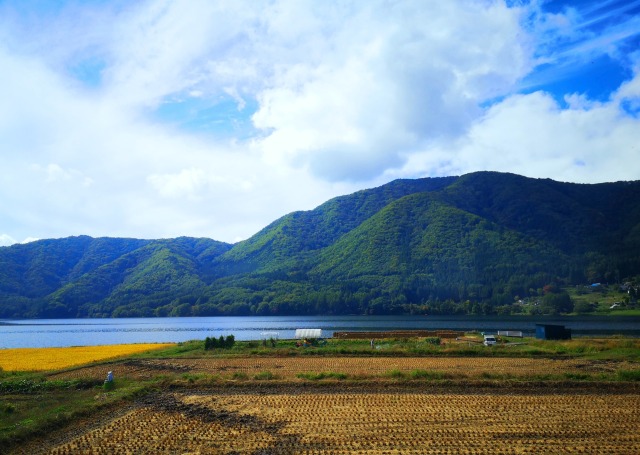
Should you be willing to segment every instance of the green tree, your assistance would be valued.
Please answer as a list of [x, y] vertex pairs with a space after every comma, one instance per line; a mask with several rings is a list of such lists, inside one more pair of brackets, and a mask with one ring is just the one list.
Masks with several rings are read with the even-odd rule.
[[581, 301], [574, 304], [574, 311], [577, 313], [583, 314], [585, 313], [589, 313], [593, 311], [593, 305], [588, 302], [584, 301]]
[[573, 311], [573, 302], [570, 297], [567, 293], [561, 292], [563, 293], [552, 293], [546, 294], [543, 298], [542, 303], [543, 311], [550, 314], [569, 313]]
[[234, 335], [228, 335], [225, 340], [225, 348], [230, 349], [234, 346], [235, 342], [235, 338]]

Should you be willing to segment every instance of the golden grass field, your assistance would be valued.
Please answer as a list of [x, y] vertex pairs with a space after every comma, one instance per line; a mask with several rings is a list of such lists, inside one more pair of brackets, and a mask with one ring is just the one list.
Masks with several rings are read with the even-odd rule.
[[166, 393], [61, 444], [46, 449], [43, 453], [62, 455], [79, 454], [154, 454], [177, 453], [204, 454], [343, 455], [421, 454], [497, 455], [516, 454], [580, 454], [599, 455], [622, 454], [637, 455], [640, 451], [640, 396], [592, 393], [577, 394], [539, 393], [528, 394], [422, 393], [270, 393], [266, 390], [259, 393]]
[[5, 371], [40, 371], [57, 370], [99, 361], [111, 359], [151, 350], [165, 348], [171, 344], [124, 344], [123, 345], [93, 346], [56, 348], [30, 348], [4, 349], [0, 350], [0, 367]]

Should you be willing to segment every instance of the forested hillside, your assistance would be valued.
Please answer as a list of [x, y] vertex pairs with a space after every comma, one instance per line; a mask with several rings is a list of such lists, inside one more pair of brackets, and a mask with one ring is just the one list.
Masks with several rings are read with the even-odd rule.
[[0, 248], [0, 317], [81, 317], [246, 314], [384, 314], [404, 312], [450, 313], [510, 313], [523, 310], [513, 303], [528, 296], [547, 302], [560, 302], [539, 307], [538, 312], [570, 311], [563, 295], [542, 295], [561, 286], [599, 282], [620, 282], [640, 275], [640, 182], [623, 182], [588, 185], [527, 178], [511, 174], [483, 172], [456, 177], [398, 180], [383, 186], [332, 199], [313, 210], [285, 215], [246, 241], [232, 245], [208, 239], [181, 238], [164, 240], [148, 240], [78, 237], [42, 241]]

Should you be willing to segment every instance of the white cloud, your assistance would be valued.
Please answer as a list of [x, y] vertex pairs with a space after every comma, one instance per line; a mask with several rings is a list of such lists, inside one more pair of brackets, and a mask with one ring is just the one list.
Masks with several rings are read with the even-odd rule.
[[185, 196], [194, 198], [196, 193], [205, 182], [204, 171], [196, 169], [190, 169], [184, 170], [177, 174], [150, 175], [147, 179], [148, 181], [163, 197], [176, 198]]
[[[508, 9], [502, 1], [451, 0], [336, 2], [274, 0], [253, 2], [151, 0], [143, 2], [109, 2], [103, 5], [73, 3], [52, 13], [19, 12], [21, 3], [0, 5], [0, 70], [0, 96], [0, 209], [4, 224], [0, 244], [28, 237], [44, 238], [83, 234], [153, 238], [192, 235], [231, 241], [250, 236], [276, 218], [296, 209], [310, 209], [331, 197], [384, 183], [394, 177], [418, 177], [490, 169], [579, 181], [637, 178], [637, 111], [639, 87], [638, 76], [621, 87], [609, 101], [597, 103], [582, 94], [569, 94], [563, 107], [543, 92], [515, 96], [519, 82], [542, 58], [559, 59], [550, 47], [563, 38], [576, 43], [576, 12], [536, 16], [533, 26], [522, 26], [536, 4]], [[224, 123], [244, 119], [243, 137], [216, 136], [209, 130], [189, 131], [158, 121], [156, 107], [189, 106], [185, 100]], [[215, 110], [224, 102], [228, 111]]]
[[0, 247], [5, 246], [9, 246], [14, 244], [18, 242], [13, 238], [7, 234], [0, 234]]
[[640, 109], [640, 55], [638, 55], [634, 70], [634, 77], [630, 80], [623, 83], [617, 91], [613, 95], [613, 101], [622, 105], [627, 103], [625, 107], [629, 108], [637, 114]]
[[628, 180], [636, 180], [640, 174], [640, 164], [637, 158], [640, 154], [640, 118], [628, 115], [623, 106], [633, 94], [640, 76], [636, 75], [634, 79], [621, 87], [609, 102], [597, 103], [580, 96], [568, 97], [569, 107], [563, 108], [549, 94], [538, 92], [526, 95], [514, 95], [491, 107], [484, 116], [476, 121], [467, 134], [448, 152], [441, 149], [429, 149], [410, 158], [405, 170], [411, 169], [440, 174], [460, 174], [480, 170], [490, 170], [512, 172], [532, 177], [549, 178], [574, 182], [594, 182]]
[[158, 1], [137, 4], [130, 13], [115, 24], [113, 39], [110, 44], [111, 65], [105, 71], [105, 82], [111, 96], [121, 103], [134, 106], [156, 106], [165, 95], [187, 89], [193, 86], [200, 78], [198, 65], [196, 59], [204, 53], [209, 38], [207, 30], [211, 27], [212, 4], [208, 2], [181, 2]]
[[[308, 209], [339, 193], [334, 186], [308, 178], [304, 173], [269, 166], [249, 144], [220, 141], [210, 137], [197, 137], [161, 124], [153, 124], [136, 110], [128, 108], [99, 92], [88, 93], [67, 82], [50, 68], [34, 59], [19, 57], [2, 50], [0, 45], [0, 67], [11, 67], [13, 71], [0, 73], [0, 96], [10, 103], [0, 103], [0, 136], [2, 140], [0, 183], [4, 229], [24, 237], [48, 238], [82, 234], [152, 238], [186, 235], [203, 236], [229, 241], [250, 236], [278, 217], [297, 209]], [[296, 185], [296, 191], [290, 191], [290, 185]]]
[[261, 106], [253, 118], [255, 125], [268, 132], [262, 143], [269, 158], [308, 167], [313, 173], [330, 180], [364, 180], [380, 175], [386, 168], [399, 166], [403, 160], [403, 153], [430, 142], [457, 137], [481, 114], [479, 103], [509, 91], [513, 83], [530, 69], [526, 35], [519, 28], [519, 11], [497, 3], [489, 5], [471, 2], [400, 2], [395, 4], [369, 3], [369, 7], [347, 12], [346, 16], [339, 18], [330, 37], [304, 30], [306, 40], [298, 45], [329, 54], [328, 58], [319, 62], [316, 54], [298, 59], [295, 64], [279, 66], [270, 85], [257, 94]]
[[23, 244], [28, 243], [39, 240], [40, 239], [29, 237], [24, 239], [23, 241], [19, 242], [9, 235], [7, 234], [0, 234], [0, 247], [6, 246], [10, 246], [18, 243], [22, 243]]
[[42, 166], [35, 164], [32, 166], [33, 170], [43, 175], [45, 184], [55, 184], [68, 183], [83, 187], [90, 187], [93, 183], [93, 178], [84, 175], [79, 171], [75, 169], [64, 169], [59, 164], [51, 163], [46, 166]]

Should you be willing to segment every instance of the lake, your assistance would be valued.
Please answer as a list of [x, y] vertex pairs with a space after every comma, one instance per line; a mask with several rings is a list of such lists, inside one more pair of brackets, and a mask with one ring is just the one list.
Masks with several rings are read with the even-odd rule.
[[464, 331], [474, 330], [488, 332], [499, 330], [516, 330], [532, 336], [535, 332], [535, 323], [559, 324], [571, 329], [574, 337], [622, 335], [640, 337], [640, 317], [534, 317], [433, 316], [406, 315], [402, 316], [279, 316], [217, 317], [150, 318], [0, 320], [0, 348], [35, 347], [53, 347], [103, 345], [129, 343], [179, 342], [233, 334], [237, 340], [260, 340], [265, 332], [277, 333], [280, 339], [292, 339], [297, 328], [318, 328], [323, 330], [323, 335], [329, 337], [336, 331], [369, 331], [422, 329], [427, 330], [446, 329]]

